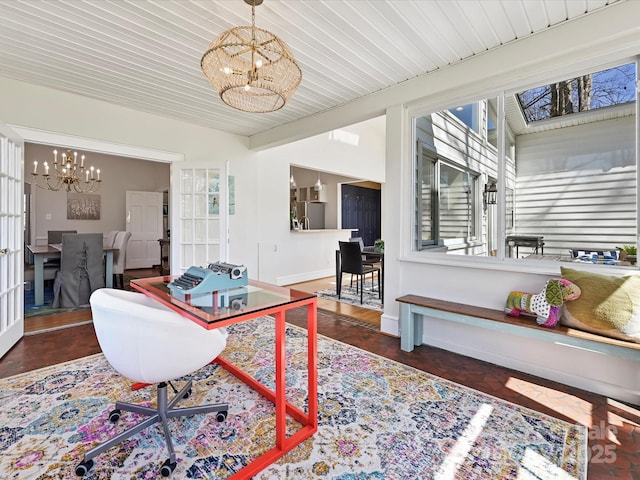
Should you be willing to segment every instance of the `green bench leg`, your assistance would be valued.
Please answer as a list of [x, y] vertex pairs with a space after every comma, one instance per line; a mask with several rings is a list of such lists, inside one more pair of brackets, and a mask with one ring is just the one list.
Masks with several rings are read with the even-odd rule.
[[411, 305], [404, 303], [400, 303], [400, 324], [401, 350], [411, 352], [414, 347], [422, 344], [423, 332], [423, 324], [421, 316], [412, 312]]

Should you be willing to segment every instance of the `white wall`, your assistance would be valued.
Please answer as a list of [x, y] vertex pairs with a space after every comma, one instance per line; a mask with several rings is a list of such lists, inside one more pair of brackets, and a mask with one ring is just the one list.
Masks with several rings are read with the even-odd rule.
[[[255, 190], [256, 195], [251, 204], [260, 213], [249, 234], [254, 243], [251, 250], [259, 259], [259, 276], [261, 280], [282, 285], [333, 275], [335, 271], [335, 252], [338, 240], [349, 239], [351, 231], [328, 230], [321, 232], [292, 232], [289, 228], [289, 173], [291, 164], [349, 177], [363, 178], [384, 184], [385, 173], [384, 169], [385, 121], [383, 117], [343, 128], [349, 132], [359, 136], [358, 146], [332, 141], [328, 132], [304, 140], [262, 151], [256, 156], [250, 168], [258, 174], [260, 181]], [[233, 175], [238, 164], [231, 167]], [[244, 261], [238, 257], [236, 261]]]

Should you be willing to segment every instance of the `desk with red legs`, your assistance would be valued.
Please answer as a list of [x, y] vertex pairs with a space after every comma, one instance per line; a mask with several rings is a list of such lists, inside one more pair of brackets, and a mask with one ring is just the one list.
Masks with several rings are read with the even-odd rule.
[[[272, 316], [275, 321], [275, 391], [271, 390], [237, 367], [221, 357], [216, 358], [217, 363], [274, 404], [276, 421], [275, 446], [255, 459], [249, 464], [229, 478], [229, 480], [249, 479], [258, 473], [315, 433], [318, 427], [317, 378], [317, 295], [290, 289], [271, 285], [260, 282], [250, 281], [248, 287], [195, 296], [172, 296], [167, 284], [175, 277], [164, 276], [144, 279], [137, 279], [130, 282], [133, 288], [151, 297], [205, 328], [212, 329], [247, 321], [264, 316]], [[307, 333], [308, 337], [307, 360], [308, 377], [307, 396], [307, 411], [288, 402], [285, 389], [286, 369], [285, 315], [287, 310], [305, 306], [307, 309]], [[301, 424], [301, 429], [287, 436], [286, 421], [287, 414]], [[219, 296], [241, 299], [231, 307], [220, 307]]]

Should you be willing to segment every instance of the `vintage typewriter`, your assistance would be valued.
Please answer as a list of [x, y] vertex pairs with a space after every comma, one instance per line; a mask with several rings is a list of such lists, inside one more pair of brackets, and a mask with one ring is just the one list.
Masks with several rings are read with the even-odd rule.
[[172, 294], [178, 293], [184, 295], [198, 295], [242, 287], [248, 284], [247, 270], [245, 266], [229, 264], [220, 261], [209, 264], [206, 268], [195, 266], [189, 267], [187, 271], [179, 277], [171, 281], [168, 286]]

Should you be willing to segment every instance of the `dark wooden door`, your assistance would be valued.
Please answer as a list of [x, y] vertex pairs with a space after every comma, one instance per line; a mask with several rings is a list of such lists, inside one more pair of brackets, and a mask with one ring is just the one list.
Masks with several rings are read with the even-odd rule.
[[381, 238], [381, 195], [379, 190], [345, 184], [341, 186], [342, 208], [342, 229], [354, 229], [352, 236], [361, 236], [365, 245], [369, 246], [373, 245], [375, 240]]

